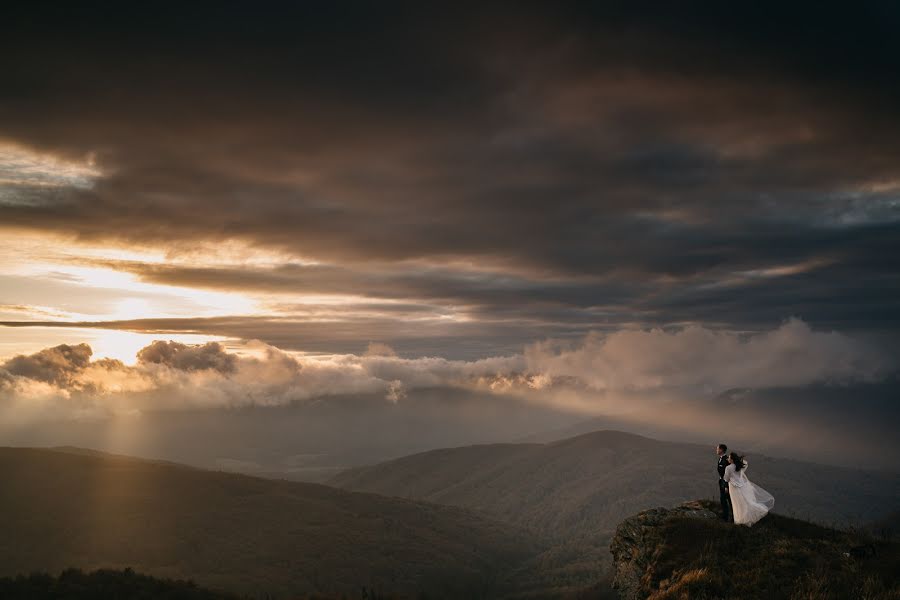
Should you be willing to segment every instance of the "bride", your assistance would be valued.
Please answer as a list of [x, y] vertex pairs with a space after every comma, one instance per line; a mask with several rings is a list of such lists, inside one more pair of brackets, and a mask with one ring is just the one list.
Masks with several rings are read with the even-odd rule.
[[735, 524], [744, 524], [750, 527], [768, 513], [774, 506], [774, 497], [767, 491], [749, 481], [746, 476], [747, 461], [735, 452], [731, 452], [728, 458], [729, 463], [722, 478], [728, 483]]

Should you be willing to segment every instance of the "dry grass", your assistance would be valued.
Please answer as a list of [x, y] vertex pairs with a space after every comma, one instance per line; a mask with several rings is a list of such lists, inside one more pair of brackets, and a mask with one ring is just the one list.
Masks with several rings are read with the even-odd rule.
[[[675, 518], [660, 527], [658, 545], [653, 551], [654, 559], [642, 582], [650, 600], [770, 600], [898, 600], [900, 596], [900, 548], [898, 544], [867, 537], [863, 533], [835, 530], [777, 514], [770, 514], [751, 528], [710, 520]], [[846, 555], [850, 548], [864, 543], [872, 544], [877, 555], [854, 559]]]

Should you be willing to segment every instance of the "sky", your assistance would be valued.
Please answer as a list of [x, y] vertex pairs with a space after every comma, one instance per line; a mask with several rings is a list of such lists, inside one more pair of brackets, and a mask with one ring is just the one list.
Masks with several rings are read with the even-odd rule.
[[561, 400], [547, 390], [568, 389], [566, 405], [581, 410], [610, 409], [612, 393], [716, 396], [731, 389], [896, 383], [900, 322], [900, 13], [893, 2], [861, 2], [850, 7], [805, 3], [414, 3], [338, 1], [285, 6], [238, 3], [102, 7], [42, 7], [27, 3], [5, 9], [0, 29], [0, 411], [9, 424], [62, 415], [76, 419], [161, 408], [284, 404], [332, 394], [372, 393], [396, 403], [414, 390], [437, 386]]

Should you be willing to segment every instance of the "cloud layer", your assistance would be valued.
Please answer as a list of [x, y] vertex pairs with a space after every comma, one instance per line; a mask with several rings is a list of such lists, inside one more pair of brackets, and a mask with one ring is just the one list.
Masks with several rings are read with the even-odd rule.
[[731, 388], [786, 387], [801, 386], [816, 382], [874, 381], [892, 367], [890, 361], [867, 346], [836, 332], [814, 332], [801, 320], [791, 319], [776, 330], [750, 336], [692, 326], [677, 331], [651, 330], [621, 331], [604, 336], [590, 333], [576, 348], [554, 349], [551, 342], [536, 343], [525, 350], [527, 369], [549, 377], [573, 377], [592, 388], [600, 390], [646, 390], [673, 388], [719, 392]]
[[791, 320], [775, 330], [750, 336], [695, 327], [672, 331], [654, 330], [622, 331], [607, 335], [590, 334], [576, 344], [547, 340], [527, 346], [522, 354], [469, 361], [456, 361], [438, 357], [409, 359], [400, 357], [386, 344], [372, 343], [367, 353], [314, 358], [290, 354], [260, 342], [249, 343], [238, 353], [229, 352], [217, 342], [194, 345], [159, 340], [141, 350], [133, 367], [110, 359], [91, 360], [91, 348], [85, 344], [49, 348], [29, 356], [17, 356], [0, 365], [0, 412], [5, 423], [50, 418], [100, 418], [113, 414], [155, 409], [284, 405], [337, 394], [380, 393], [388, 402], [403, 402], [409, 390], [433, 387], [456, 387], [522, 396], [533, 402], [553, 404], [559, 390], [606, 393], [627, 392], [656, 392], [708, 396], [735, 387], [759, 388], [827, 383], [876, 381], [896, 365], [858, 341], [837, 333], [815, 332], [800, 320]]

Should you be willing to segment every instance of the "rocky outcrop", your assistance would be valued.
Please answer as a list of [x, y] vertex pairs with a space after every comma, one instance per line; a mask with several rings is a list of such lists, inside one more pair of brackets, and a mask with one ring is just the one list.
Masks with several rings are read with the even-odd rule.
[[615, 572], [613, 585], [623, 600], [644, 600], [651, 585], [647, 575], [651, 572], [656, 553], [659, 547], [661, 526], [670, 520], [686, 518], [707, 519], [718, 519], [717, 515], [701, 501], [689, 501], [673, 508], [655, 508], [646, 510], [628, 518], [619, 525], [611, 542], [610, 549], [613, 557]]
[[841, 530], [771, 512], [751, 528], [724, 522], [718, 516], [718, 503], [711, 500], [685, 502], [677, 507], [646, 510], [628, 518], [619, 525], [610, 546], [614, 564], [614, 586], [622, 600], [794, 600], [798, 598], [874, 600], [900, 600], [900, 545], [857, 529]]

